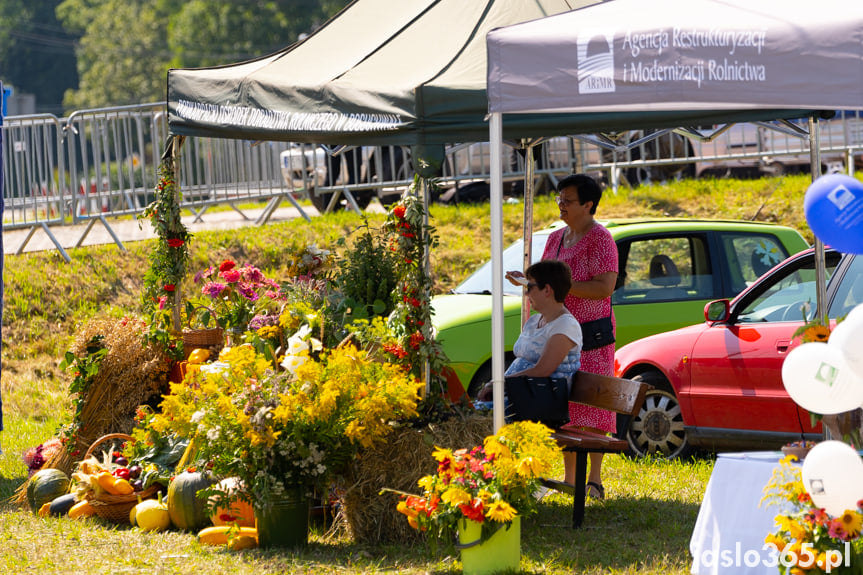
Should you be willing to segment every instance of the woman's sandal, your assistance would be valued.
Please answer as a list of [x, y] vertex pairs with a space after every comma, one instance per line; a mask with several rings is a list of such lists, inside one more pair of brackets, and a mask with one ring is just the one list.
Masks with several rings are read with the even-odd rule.
[[587, 482], [587, 490], [586, 495], [592, 498], [599, 500], [603, 500], [605, 497], [605, 492], [604, 488], [602, 484], [591, 481]]

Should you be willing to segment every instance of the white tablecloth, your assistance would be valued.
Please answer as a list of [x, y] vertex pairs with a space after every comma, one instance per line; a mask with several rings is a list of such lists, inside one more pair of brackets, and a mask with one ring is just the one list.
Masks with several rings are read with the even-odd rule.
[[774, 531], [774, 517], [782, 510], [776, 506], [759, 506], [764, 489], [783, 454], [777, 452], [750, 452], [719, 455], [707, 486], [690, 542], [690, 552], [693, 558], [691, 573], [699, 575], [733, 574], [738, 575], [777, 575], [776, 557], [765, 547], [764, 539], [767, 534]]

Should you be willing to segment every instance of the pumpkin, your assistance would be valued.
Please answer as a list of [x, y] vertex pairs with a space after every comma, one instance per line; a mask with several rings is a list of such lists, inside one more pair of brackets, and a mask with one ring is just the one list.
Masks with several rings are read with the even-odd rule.
[[181, 530], [196, 530], [208, 523], [209, 518], [206, 507], [206, 499], [197, 496], [197, 492], [211, 486], [214, 481], [210, 476], [200, 472], [190, 472], [186, 471], [176, 476], [171, 482], [168, 488], [167, 499], [167, 507], [172, 524]]
[[60, 469], [41, 469], [31, 477], [26, 490], [28, 503], [31, 510], [37, 513], [44, 504], [49, 503], [58, 497], [67, 493], [70, 485], [70, 481], [67, 475]]
[[158, 500], [154, 499], [148, 499], [138, 503], [135, 507], [135, 520], [139, 528], [143, 531], [159, 531], [170, 528], [171, 520], [169, 515], [167, 506], [162, 499], [161, 493], [159, 493]]
[[69, 493], [53, 499], [49, 505], [49, 514], [52, 516], [62, 516], [67, 515], [70, 510], [77, 502], [77, 497], [74, 493]]
[[[241, 527], [255, 527], [255, 516], [253, 506], [246, 501], [239, 500], [230, 503], [230, 507], [216, 506], [217, 496], [210, 496], [210, 503], [214, 505], [210, 519], [215, 526], [221, 526], [233, 523]], [[242, 490], [242, 485], [238, 478], [227, 478], [220, 481], [217, 486], [219, 490], [232, 495]], [[233, 517], [234, 521], [227, 521], [223, 516]]]

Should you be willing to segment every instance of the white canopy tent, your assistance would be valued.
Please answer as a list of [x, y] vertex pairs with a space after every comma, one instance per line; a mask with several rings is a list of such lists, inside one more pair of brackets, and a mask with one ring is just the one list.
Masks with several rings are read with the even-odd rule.
[[[503, 424], [503, 381], [504, 365], [502, 237], [502, 160], [499, 154], [506, 115], [535, 113], [583, 115], [584, 132], [655, 128], [670, 128], [686, 135], [700, 135], [702, 126], [743, 121], [764, 121], [809, 116], [809, 136], [813, 178], [820, 174], [817, 118], [821, 110], [863, 110], [863, 4], [824, 0], [815, 5], [803, 0], [617, 0], [491, 31], [487, 37], [488, 62], [487, 81], [491, 159], [491, 238], [493, 289], [492, 332], [492, 374], [494, 382], [495, 430]], [[816, 262], [820, 261], [818, 315], [824, 317], [823, 246], [816, 240]]]

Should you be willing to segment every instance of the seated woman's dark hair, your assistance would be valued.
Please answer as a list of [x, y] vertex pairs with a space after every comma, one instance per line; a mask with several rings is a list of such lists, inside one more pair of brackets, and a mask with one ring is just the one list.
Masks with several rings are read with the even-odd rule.
[[528, 267], [525, 274], [529, 279], [533, 279], [539, 288], [543, 288], [547, 285], [550, 285], [555, 296], [555, 300], [562, 303], [572, 286], [572, 280], [570, 267], [563, 261], [550, 259], [537, 262]]

